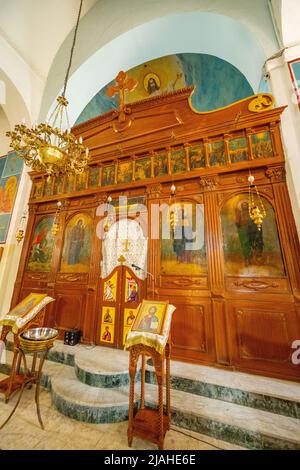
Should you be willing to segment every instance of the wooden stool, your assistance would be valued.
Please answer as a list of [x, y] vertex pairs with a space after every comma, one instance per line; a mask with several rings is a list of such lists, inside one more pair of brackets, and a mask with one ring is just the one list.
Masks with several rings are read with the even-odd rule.
[[[131, 447], [134, 436], [138, 436], [155, 444], [157, 444], [159, 449], [163, 451], [164, 439], [166, 431], [170, 429], [170, 344], [168, 341], [163, 354], [159, 354], [154, 348], [140, 344], [129, 347], [130, 357], [129, 371], [130, 375], [130, 392], [129, 413], [128, 436], [128, 445]], [[145, 379], [146, 357], [151, 356], [155, 370], [158, 388], [158, 408], [155, 409], [145, 406]], [[134, 414], [134, 402], [135, 380], [137, 368], [137, 364], [140, 356], [142, 357], [141, 378], [141, 389], [140, 406], [137, 412]], [[163, 394], [164, 376], [166, 379], [166, 409], [164, 412], [164, 403]]]

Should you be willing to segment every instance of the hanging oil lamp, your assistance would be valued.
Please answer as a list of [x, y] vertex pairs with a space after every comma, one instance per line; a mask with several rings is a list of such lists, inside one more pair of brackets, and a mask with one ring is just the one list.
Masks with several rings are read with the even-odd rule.
[[112, 197], [109, 195], [107, 198], [106, 205], [105, 218], [105, 222], [103, 226], [103, 230], [106, 232], [108, 232], [111, 226], [114, 221], [114, 219], [110, 214], [109, 216], [108, 206], [112, 201]]
[[62, 204], [61, 201], [58, 201], [57, 203], [57, 207], [54, 219], [51, 230], [53, 236], [55, 237], [59, 231], [60, 229], [59, 219], [59, 215], [61, 208]]
[[263, 221], [266, 216], [266, 212], [261, 198], [257, 187], [254, 183], [255, 177], [250, 174], [248, 178], [249, 186], [249, 202], [248, 206], [249, 210], [249, 216], [256, 226], [259, 231], [261, 231]]
[[19, 226], [17, 231], [15, 237], [18, 243], [19, 244], [24, 238], [26, 221], [27, 219], [27, 211], [25, 210], [20, 220]]

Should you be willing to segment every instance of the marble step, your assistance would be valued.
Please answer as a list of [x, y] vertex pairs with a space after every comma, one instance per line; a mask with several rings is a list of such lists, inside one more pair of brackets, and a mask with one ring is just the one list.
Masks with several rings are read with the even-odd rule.
[[75, 354], [75, 372], [78, 379], [83, 383], [94, 387], [109, 388], [124, 386], [128, 385], [130, 381], [129, 372], [129, 355], [127, 351], [118, 350], [109, 348], [102, 348], [99, 354], [93, 354], [93, 350], [81, 350]]
[[[51, 378], [51, 387], [52, 401], [55, 407], [64, 415], [82, 422], [95, 423], [113, 423], [128, 420], [129, 386], [124, 386], [111, 388], [95, 387], [81, 383], [77, 378], [73, 369], [66, 366], [63, 375], [56, 375]], [[135, 407], [138, 403], [138, 399], [136, 398]]]
[[[189, 393], [176, 390], [171, 390], [171, 414], [172, 424], [177, 426], [251, 449], [262, 449], [266, 450], [270, 449], [293, 450], [300, 450], [300, 420], [293, 418], [282, 416], [248, 407], [222, 401], [201, 396], [196, 396]], [[157, 403], [157, 386], [146, 383], [146, 404], [154, 407]]]
[[[300, 383], [265, 377], [200, 365], [184, 363], [177, 361], [171, 361], [171, 388], [181, 391], [187, 391], [192, 394], [258, 409], [281, 415], [300, 419]], [[73, 347], [64, 345], [62, 341], [56, 341], [54, 347], [49, 353], [47, 362], [58, 365], [63, 364], [74, 366], [78, 379], [88, 385], [108, 388], [127, 384], [129, 380], [128, 371], [128, 352], [97, 346], [87, 346], [80, 344]], [[155, 376], [152, 366], [147, 365], [146, 380], [150, 383], [155, 383]], [[44, 381], [48, 380], [46, 375]]]
[[[281, 415], [300, 419], [300, 383], [260, 376], [253, 375], [245, 373], [225, 370], [207, 366], [184, 363], [177, 361], [171, 361], [171, 388], [176, 390], [188, 392], [197, 395], [253, 408]], [[146, 376], [146, 381], [151, 384], [156, 384], [156, 378], [154, 369], [148, 361]]]

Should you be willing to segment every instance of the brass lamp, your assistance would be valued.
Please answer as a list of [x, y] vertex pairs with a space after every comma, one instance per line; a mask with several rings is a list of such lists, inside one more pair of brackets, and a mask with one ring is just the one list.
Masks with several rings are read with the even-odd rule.
[[249, 205], [248, 203], [249, 211], [249, 216], [256, 226], [259, 231], [261, 231], [263, 221], [266, 216], [266, 212], [261, 198], [257, 187], [254, 183], [254, 176], [250, 174], [248, 179], [249, 185]]
[[[85, 171], [89, 160], [89, 150], [83, 145], [81, 136], [78, 140], [75, 135], [71, 133], [67, 111], [68, 102], [65, 96], [73, 55], [79, 23], [83, 0], [81, 0], [73, 40], [68, 67], [64, 83], [62, 95], [57, 98], [57, 104], [50, 117], [48, 122], [28, 127], [24, 123], [16, 125], [13, 131], [6, 132], [6, 135], [12, 139], [10, 145], [20, 158], [24, 160], [26, 165], [30, 166], [35, 171], [40, 171], [45, 172], [50, 176], [62, 174], [77, 174]], [[67, 123], [67, 131], [62, 128], [63, 122]]]

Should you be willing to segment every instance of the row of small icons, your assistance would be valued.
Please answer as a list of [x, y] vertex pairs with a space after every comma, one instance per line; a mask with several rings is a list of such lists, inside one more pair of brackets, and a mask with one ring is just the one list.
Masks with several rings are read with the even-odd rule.
[[[291, 361], [293, 365], [300, 365], [300, 339], [292, 342], [291, 348], [295, 350], [294, 351], [291, 356]], [[5, 343], [2, 341], [0, 341], [0, 364], [6, 364], [6, 352]], [[77, 335], [74, 331], [76, 337], [68, 338], [68, 342], [66, 343], [66, 337], [65, 340], [65, 344], [69, 344], [74, 340], [75, 340], [75, 344], [77, 344], [79, 338], [78, 337], [78, 332]]]

